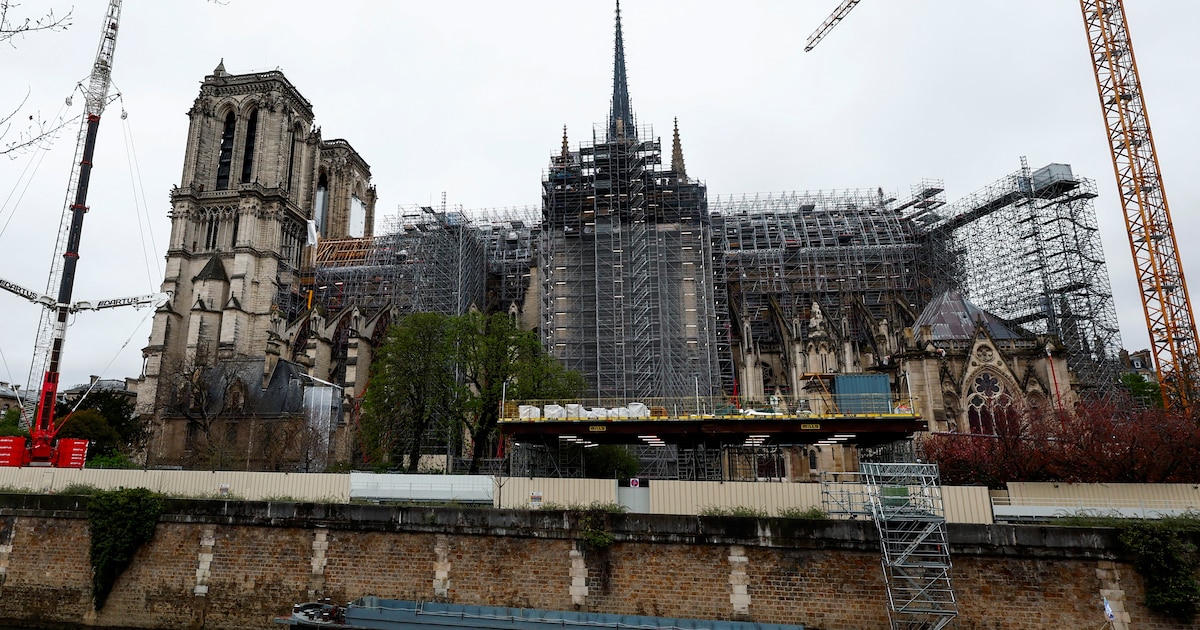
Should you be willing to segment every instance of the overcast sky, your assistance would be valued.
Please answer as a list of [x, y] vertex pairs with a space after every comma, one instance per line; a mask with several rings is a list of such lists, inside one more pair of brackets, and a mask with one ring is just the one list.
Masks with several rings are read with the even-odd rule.
[[[669, 141], [672, 119], [678, 116], [689, 175], [707, 180], [710, 194], [881, 187], [902, 197], [923, 178], [943, 178], [951, 201], [1018, 169], [1023, 154], [1034, 168], [1062, 161], [1099, 183], [1097, 207], [1125, 348], [1140, 349], [1148, 342], [1077, 0], [897, 0], [864, 2], [812, 53], [802, 53], [805, 39], [837, 4], [838, 0], [626, 0], [622, 7], [630, 89], [638, 121]], [[117, 297], [157, 291], [168, 232], [169, 191], [180, 179], [189, 110], [202, 80], [222, 58], [229, 73], [281, 69], [311, 102], [324, 139], [347, 138], [371, 166], [382, 215], [403, 204], [438, 202], [444, 190], [451, 205], [485, 208], [539, 204], [539, 177], [567, 124], [573, 145], [607, 117], [612, 75], [612, 2], [545, 0], [484, 1], [230, 0], [223, 6], [199, 0], [127, 0], [124, 7], [112, 78], [123, 98], [109, 107], [101, 126], [75, 293], [76, 299]], [[1186, 273], [1197, 265], [1200, 131], [1194, 26], [1200, 22], [1200, 1], [1147, 0], [1127, 3], [1132, 34]], [[0, 278], [44, 290], [76, 142], [73, 128], [32, 168], [29, 153], [0, 161], [0, 256]], [[0, 108], [7, 112], [29, 90], [29, 112], [51, 116], [91, 69], [106, 1], [77, 0], [68, 32], [28, 36], [0, 49]], [[85, 381], [91, 373], [114, 379], [138, 375], [150, 325], [145, 310], [78, 314], [69, 330], [62, 369], [64, 388]], [[0, 293], [0, 381], [25, 382], [37, 323], [37, 308], [12, 294]], [[26, 0], [17, 11], [69, 10], [68, 1]], [[131, 183], [135, 156], [141, 185]]]

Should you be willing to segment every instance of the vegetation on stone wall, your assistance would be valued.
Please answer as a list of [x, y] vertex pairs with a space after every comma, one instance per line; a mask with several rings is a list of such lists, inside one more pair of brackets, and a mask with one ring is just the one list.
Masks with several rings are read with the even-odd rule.
[[123, 489], [95, 492], [88, 501], [88, 515], [90, 538], [90, 558], [93, 571], [92, 585], [95, 611], [102, 609], [117, 580], [129, 565], [137, 551], [153, 537], [158, 520], [164, 508], [163, 496], [142, 488]]
[[1135, 567], [1143, 578], [1146, 588], [1146, 606], [1152, 610], [1187, 623], [1194, 619], [1200, 605], [1200, 584], [1195, 576], [1199, 563], [1196, 545], [1185, 539], [1186, 532], [1200, 533], [1200, 518], [1177, 519], [1165, 519], [1160, 522], [1142, 522], [1124, 527], [1118, 539], [1123, 552], [1130, 556]]
[[1009, 482], [1052, 481], [1083, 483], [1200, 483], [1200, 424], [1184, 414], [1155, 409], [1109, 406], [1090, 404], [1071, 410], [993, 409], [984, 434], [941, 433], [930, 436], [922, 443], [925, 460], [939, 464], [943, 482], [952, 485], [983, 485], [999, 489]]

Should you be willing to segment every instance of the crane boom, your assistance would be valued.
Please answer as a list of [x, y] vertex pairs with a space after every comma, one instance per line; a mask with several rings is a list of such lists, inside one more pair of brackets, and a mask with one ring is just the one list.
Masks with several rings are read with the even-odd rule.
[[1187, 411], [1197, 399], [1197, 334], [1164, 188], [1128, 27], [1123, 0], [1080, 0], [1097, 87], [1124, 217], [1133, 256], [1159, 382], [1166, 406]]
[[61, 425], [55, 423], [55, 408], [59, 375], [59, 368], [71, 302], [83, 223], [87, 209], [87, 196], [100, 117], [107, 103], [122, 0], [109, 0], [98, 49], [85, 93], [85, 115], [78, 139], [75, 161], [68, 190], [70, 202], [65, 209], [59, 232], [47, 293], [53, 295], [55, 281], [57, 276], [57, 297], [55, 306], [43, 312], [37, 338], [32, 369], [44, 368], [35, 419], [30, 429], [32, 444], [30, 455], [33, 462], [50, 463], [55, 456], [53, 441]]
[[809, 52], [861, 1], [859, 0], [843, 0], [840, 6], [836, 8], [833, 12], [808, 38], [804, 51]]
[[[74, 215], [73, 208], [82, 187], [86, 199], [87, 180], [81, 182], [85, 163], [89, 171], [92, 155], [84, 155], [88, 144], [92, 116], [98, 119], [107, 105], [111, 74], [122, 0], [110, 0], [93, 66], [85, 92], [85, 112], [77, 138], [76, 152], [70, 177], [45, 291], [45, 295], [55, 295], [61, 288], [66, 261], [66, 251]], [[48, 365], [55, 335], [57, 315], [54, 309], [45, 309], [40, 316], [27, 385], [27, 391], [36, 391]], [[35, 411], [36, 401], [29, 401], [25, 410], [27, 418]]]

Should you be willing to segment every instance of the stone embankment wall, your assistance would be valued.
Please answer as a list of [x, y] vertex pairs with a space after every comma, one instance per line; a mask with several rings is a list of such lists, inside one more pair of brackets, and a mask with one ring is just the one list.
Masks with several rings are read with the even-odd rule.
[[[91, 611], [86, 499], [60, 496], [0, 495], [0, 624], [21, 625], [89, 624], [102, 627], [191, 628], [267, 628], [295, 602], [325, 596], [341, 601], [364, 595], [460, 603], [801, 624], [823, 630], [887, 629], [886, 599], [875, 529], [863, 522], [603, 514], [587, 518], [564, 512], [171, 500], [151, 543], [141, 550], [99, 614]], [[1142, 580], [1132, 568], [1114, 558], [1115, 534], [1112, 530], [1024, 526], [950, 525], [954, 585], [960, 604], [959, 628], [1090, 628], [1102, 625], [1101, 597], [1108, 597], [1121, 618], [1128, 614], [1136, 628], [1167, 629], [1190, 627], [1152, 614], [1142, 606]], [[613, 538], [610, 545], [590, 548], [582, 540], [605, 541], [600, 529]]]

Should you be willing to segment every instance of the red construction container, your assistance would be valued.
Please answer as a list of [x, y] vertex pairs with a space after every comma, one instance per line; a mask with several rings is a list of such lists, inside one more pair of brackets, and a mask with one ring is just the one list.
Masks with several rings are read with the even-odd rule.
[[66, 438], [58, 440], [53, 463], [53, 466], [57, 468], [73, 468], [80, 469], [84, 468], [89, 441], [85, 439], [79, 439]]
[[26, 440], [24, 437], [16, 436], [0, 436], [0, 466], [5, 467], [21, 467], [26, 463], [25, 459], [28, 454]]

